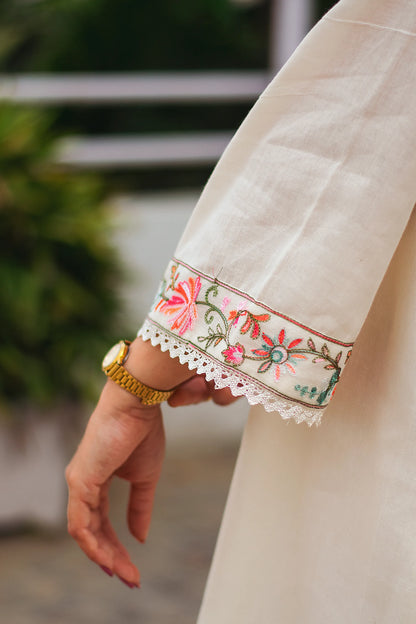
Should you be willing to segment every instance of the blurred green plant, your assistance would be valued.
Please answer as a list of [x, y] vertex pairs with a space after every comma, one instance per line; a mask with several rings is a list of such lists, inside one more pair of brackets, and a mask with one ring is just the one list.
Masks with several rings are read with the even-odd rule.
[[267, 46], [268, 2], [263, 2], [258, 6], [237, 6], [228, 0], [192, 0], [148, 2], [144, 0], [96, 0], [90, 3], [83, 0], [0, 0], [1, 30], [10, 40], [6, 71], [121, 71], [241, 68], [246, 69], [263, 67], [267, 61]]
[[18, 403], [46, 404], [61, 400], [80, 401], [94, 396], [99, 357], [119, 329], [117, 286], [120, 280], [121, 272], [116, 253], [109, 241], [109, 223], [102, 184], [92, 177], [58, 170], [51, 167], [48, 160], [54, 145], [50, 116], [42, 112], [0, 105], [0, 415], [7, 415], [7, 408]]
[[[6, 73], [45, 72], [133, 72], [235, 70], [263, 69], [267, 66], [268, 50], [267, 37], [269, 18], [269, 2], [264, 1], [257, 6], [237, 6], [229, 0], [192, 0], [147, 2], [143, 0], [96, 0], [90, 3], [83, 0], [0, 0], [0, 68]], [[227, 105], [124, 105], [120, 104], [113, 106], [76, 107], [63, 105], [57, 108], [56, 125], [65, 133], [90, 134], [174, 132], [231, 129], [237, 128], [249, 109], [249, 103], [231, 103]], [[6, 54], [1, 61], [1, 41], [9, 41]], [[149, 176], [141, 172], [134, 180], [135, 185]], [[189, 168], [184, 183], [192, 186], [193, 176], [189, 177]], [[208, 171], [205, 166], [203, 180], [207, 179]], [[164, 184], [159, 175], [158, 188]]]

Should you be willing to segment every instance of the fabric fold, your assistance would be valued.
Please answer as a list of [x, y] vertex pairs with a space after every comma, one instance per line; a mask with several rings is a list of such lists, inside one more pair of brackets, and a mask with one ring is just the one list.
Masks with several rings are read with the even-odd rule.
[[224, 153], [207, 184], [177, 248], [142, 334], [157, 343], [157, 335], [166, 347], [170, 343], [185, 350], [188, 363], [202, 360], [217, 371], [215, 383], [230, 386], [235, 394], [245, 394], [250, 402], [259, 403], [297, 421], [318, 422], [336, 387], [353, 343], [361, 328], [411, 214], [416, 196], [416, 115], [416, 3], [387, 0], [364, 2], [343, 0], [316, 25], [257, 101]]

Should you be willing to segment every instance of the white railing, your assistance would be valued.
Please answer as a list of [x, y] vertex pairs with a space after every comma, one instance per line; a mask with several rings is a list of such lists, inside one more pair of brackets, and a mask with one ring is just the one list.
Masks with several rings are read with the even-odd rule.
[[102, 104], [204, 103], [229, 102], [243, 102], [255, 99], [268, 83], [269, 75], [265, 72], [256, 72], [204, 72], [192, 73], [178, 72], [146, 74], [142, 73], [119, 74], [102, 74], [32, 75], [0, 76], [0, 98], [24, 104], [59, 105], [66, 104], [88, 106]]
[[[64, 104], [68, 105], [89, 106], [116, 104], [129, 104], [150, 105], [172, 103], [194, 104], [203, 103], [237, 103], [254, 101], [268, 83], [269, 75], [265, 72], [207, 72], [201, 73], [119, 74], [95, 75], [80, 74], [76, 75], [32, 75], [0, 76], [0, 100], [24, 104], [54, 106]], [[55, 161], [61, 165], [84, 168], [111, 169], [185, 165], [209, 165], [217, 161], [232, 136], [231, 132], [220, 133], [216, 132], [203, 133], [199, 132], [179, 135], [130, 136], [75, 136], [58, 142]]]
[[[313, 0], [271, 0], [270, 71], [258, 72], [230, 72], [101, 74], [97, 75], [80, 74], [54, 75], [0, 75], [0, 100], [24, 104], [54, 106], [58, 105], [87, 106], [118, 104], [137, 104], [144, 105], [184, 103], [182, 104], [253, 102], [263, 90], [272, 76], [287, 59], [310, 25]], [[233, 134], [209, 132], [184, 134], [180, 135], [75, 137], [61, 141], [56, 152], [56, 161], [62, 165], [86, 168], [102, 168], [147, 167], [201, 164], [211, 164], [217, 161]]]
[[149, 167], [153, 168], [158, 167], [201, 165], [210, 165], [217, 161], [232, 137], [232, 133], [210, 133], [199, 133], [172, 135], [128, 136], [96, 137], [92, 138], [80, 137], [74, 137], [66, 139], [60, 141], [55, 158], [57, 164], [79, 168], [114, 169]]

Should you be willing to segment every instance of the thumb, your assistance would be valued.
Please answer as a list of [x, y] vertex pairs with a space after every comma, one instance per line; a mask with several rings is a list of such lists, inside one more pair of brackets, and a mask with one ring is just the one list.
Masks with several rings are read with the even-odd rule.
[[157, 479], [143, 482], [131, 484], [128, 511], [128, 524], [131, 534], [142, 543], [146, 540], [149, 531], [157, 483]]

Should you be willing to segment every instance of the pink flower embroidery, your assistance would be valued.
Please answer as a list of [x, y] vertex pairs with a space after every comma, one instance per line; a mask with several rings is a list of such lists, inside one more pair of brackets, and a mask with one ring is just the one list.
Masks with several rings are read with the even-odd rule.
[[238, 365], [242, 363], [244, 359], [244, 348], [239, 342], [235, 345], [231, 345], [226, 349], [221, 352], [224, 357], [226, 362], [231, 364]]
[[220, 309], [223, 313], [229, 304], [231, 300], [227, 297], [224, 297], [223, 300], [222, 304], [220, 308]]
[[195, 302], [201, 288], [201, 281], [199, 276], [195, 278], [191, 277], [186, 281], [179, 282], [173, 294], [169, 300], [160, 300], [155, 309], [169, 316], [174, 315], [169, 321], [173, 330], [177, 329], [179, 334], [182, 335], [188, 330], [192, 328], [198, 316], [197, 309]]

